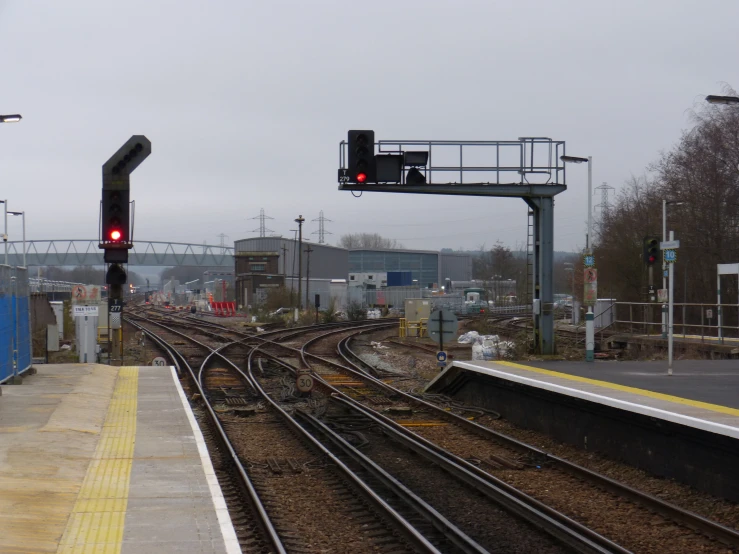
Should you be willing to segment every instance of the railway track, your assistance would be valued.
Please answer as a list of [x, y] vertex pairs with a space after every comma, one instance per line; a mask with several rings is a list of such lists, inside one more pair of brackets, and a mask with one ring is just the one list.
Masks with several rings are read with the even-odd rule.
[[[649, 521], [647, 532], [655, 536], [663, 535], [665, 544], [673, 543], [672, 547], [663, 545], [659, 551], [706, 551], [705, 537], [709, 537], [718, 543], [711, 547], [723, 552], [724, 544], [739, 551], [739, 532], [573, 463], [516, 440], [472, 420], [496, 419], [497, 414], [474, 407], [463, 406], [439, 395], [412, 395], [399, 391], [399, 410], [386, 409], [382, 415], [399, 424], [403, 430], [428, 440], [430, 446], [439, 445], [486, 473], [494, 475], [546, 502], [550, 492], [560, 488], [566, 491], [579, 490], [583, 492], [572, 499], [582, 498], [582, 502], [562, 504], [559, 508], [586, 521], [589, 525], [611, 535], [616, 531], [624, 544], [629, 544], [629, 537], [634, 536], [640, 522]], [[358, 371], [370, 372], [368, 365], [350, 347], [351, 337], [337, 347], [337, 353], [344, 364]], [[621, 530], [614, 529], [614, 516], [626, 512]], [[442, 422], [451, 423], [459, 432], [452, 433]], [[410, 418], [420, 424], [402, 424]], [[684, 530], [675, 529], [670, 523], [678, 523]], [[590, 490], [583, 490], [581, 483], [589, 484]], [[604, 518], [598, 524], [599, 514], [609, 514]], [[658, 514], [664, 521], [655, 521], [654, 514]], [[685, 533], [688, 529], [696, 534]]]
[[[374, 551], [383, 552], [457, 552], [441, 538], [442, 550], [438, 549], [422, 535], [327, 449], [300, 428], [292, 418], [256, 386], [254, 380], [223, 354], [228, 348], [242, 347], [233, 341], [214, 345], [198, 341], [198, 345], [209, 351], [198, 369], [193, 369], [172, 345], [173, 339], [158, 338], [161, 344], [196, 385], [210, 418], [210, 425], [218, 431], [221, 447], [231, 454], [230, 461], [249, 500], [251, 517], [260, 521], [261, 537], [255, 537], [254, 526], [237, 529], [244, 552], [321, 552], [327, 549], [336, 552]], [[157, 337], [163, 331], [175, 337], [185, 338], [186, 334], [156, 322], [159, 332], [153, 332], [150, 321], [141, 318], [132, 324]], [[245, 421], [243, 414], [260, 402], [269, 402], [270, 408]], [[236, 403], [242, 415], [233, 415], [226, 406]], [[245, 427], [256, 426], [260, 429], [258, 434], [245, 431]], [[243, 510], [237, 506], [237, 520], [244, 522]], [[340, 519], [333, 516], [337, 513], [346, 515]]]
[[[547, 498], [535, 498], [538, 488], [552, 486], [541, 480], [540, 475], [554, 475], [573, 490], [582, 490], [582, 482], [593, 489], [586, 494], [607, 494], [615, 505], [626, 502], [631, 510], [643, 510], [650, 522], [656, 513], [670, 523], [691, 530], [698, 551], [712, 551], [713, 543], [707, 536], [730, 545], [739, 544], [735, 532], [636, 491], [488, 429], [465, 418], [470, 412], [464, 408], [448, 411], [436, 405], [438, 399], [413, 397], [383, 382], [394, 377], [359, 360], [349, 344], [353, 336], [380, 326], [364, 324], [353, 329], [339, 328], [284, 330], [253, 336], [210, 323], [200, 330], [221, 345], [218, 355], [211, 352], [209, 359], [217, 358], [226, 366], [226, 350], [245, 367], [240, 384], [214, 381], [200, 385], [203, 393], [220, 402], [241, 397], [251, 420], [228, 413], [218, 414], [226, 431], [237, 435], [240, 429], [253, 427], [261, 414], [253, 403], [268, 402], [272, 418], [279, 412], [313, 437], [314, 449], [321, 445], [371, 490], [379, 492], [396, 514], [438, 551], [508, 551], [526, 535], [536, 535], [536, 542], [518, 551], [626, 552], [630, 550], [605, 537], [614, 531], [583, 512], [575, 514], [585, 525], [546, 503]], [[320, 385], [310, 399], [302, 398], [289, 388], [299, 368], [310, 368]], [[252, 467], [268, 472], [293, 472], [297, 466], [288, 456], [269, 461], [268, 457]], [[459, 513], [496, 514], [485, 526], [479, 517], [467, 520]], [[275, 421], [261, 422], [263, 427], [279, 427]], [[314, 335], [309, 341], [298, 338], [309, 331]], [[253, 449], [241, 453], [253, 462]], [[280, 495], [267, 493], [273, 504]], [[329, 348], [324, 343], [341, 338]], [[267, 444], [280, 442], [277, 434]], [[207, 365], [203, 358], [199, 378]], [[288, 524], [287, 536], [296, 533]], [[280, 508], [270, 507], [269, 512], [278, 513]], [[258, 479], [255, 491], [264, 485]], [[236, 363], [230, 371], [240, 371]], [[528, 533], [515, 527], [526, 526]], [[491, 532], [481, 533], [481, 526]]]

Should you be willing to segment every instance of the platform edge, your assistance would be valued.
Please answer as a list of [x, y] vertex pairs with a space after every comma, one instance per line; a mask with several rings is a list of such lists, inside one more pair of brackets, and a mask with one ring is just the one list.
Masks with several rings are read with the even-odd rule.
[[180, 383], [174, 366], [170, 366], [171, 374], [181, 401], [194, 435], [206, 478], [226, 549], [227, 554], [238, 554], [242, 552], [224, 497], [216, 476], [204, 438]]

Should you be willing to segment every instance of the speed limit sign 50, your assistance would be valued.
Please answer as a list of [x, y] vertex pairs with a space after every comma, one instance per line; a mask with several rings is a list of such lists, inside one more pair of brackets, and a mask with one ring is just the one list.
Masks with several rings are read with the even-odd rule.
[[311, 392], [314, 386], [314, 380], [312, 376], [308, 370], [303, 370], [298, 372], [296, 380], [296, 387], [300, 392], [305, 393]]

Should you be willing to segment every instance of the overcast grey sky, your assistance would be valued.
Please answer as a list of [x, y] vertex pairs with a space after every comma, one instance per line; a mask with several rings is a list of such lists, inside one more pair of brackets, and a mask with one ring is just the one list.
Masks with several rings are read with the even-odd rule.
[[[316, 231], [319, 209], [329, 218], [330, 243], [346, 232], [378, 232], [411, 248], [474, 247], [499, 240], [511, 246], [526, 240], [526, 207], [522, 200], [371, 194], [357, 198], [337, 190], [338, 144], [352, 127], [375, 129], [377, 139], [501, 140], [544, 135], [567, 143], [567, 154], [594, 157], [594, 187], [605, 181], [617, 188], [633, 174], [638, 175], [689, 126], [688, 110], [707, 94], [720, 93], [722, 82], [739, 87], [739, 3], [734, 0], [668, 1], [451, 1], [431, 0], [360, 1], [79, 0], [0, 0], [0, 113], [21, 113], [25, 119], [18, 125], [0, 124], [0, 198], [8, 198], [11, 210], [26, 210], [28, 238], [96, 238], [102, 164], [133, 134], [145, 134], [153, 143], [153, 153], [132, 175], [132, 196], [136, 201], [136, 239], [218, 244], [221, 232], [234, 239], [254, 236], [260, 207], [273, 218], [268, 227], [287, 236], [298, 213], [307, 218], [306, 233]], [[568, 170], [569, 190], [556, 198], [555, 249], [568, 251], [584, 245], [587, 167], [575, 165]], [[11, 240], [20, 240], [20, 221], [10, 220]]]

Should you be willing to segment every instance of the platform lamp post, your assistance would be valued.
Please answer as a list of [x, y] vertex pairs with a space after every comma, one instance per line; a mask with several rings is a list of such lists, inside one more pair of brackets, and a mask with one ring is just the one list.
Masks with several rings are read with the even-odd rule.
[[2, 237], [4, 245], [4, 265], [8, 265], [8, 250], [7, 243], [8, 239], [7, 228], [7, 214], [8, 216], [7, 207], [7, 199], [0, 201], [4, 207], [4, 231]]
[[704, 99], [709, 103], [716, 104], [735, 105], [739, 104], [739, 97], [733, 96], [726, 96], [710, 95]]
[[[4, 231], [3, 235], [4, 249], [4, 264], [7, 265], [8, 263], [8, 256], [7, 243], [8, 239], [7, 228], [7, 199], [1, 201], [4, 206]], [[0, 115], [0, 123], [13, 123], [20, 122], [23, 117], [19, 114], [12, 114], [10, 115]]]
[[[663, 242], [667, 241], [667, 205], [674, 205], [676, 206], [685, 204], [685, 201], [671, 200], [663, 199], [662, 204], [663, 208], [662, 229], [662, 240]], [[667, 338], [667, 304], [662, 303], [662, 314], [661, 323], [662, 337], [663, 339]], [[667, 266], [663, 255], [662, 268], [662, 288], [664, 291], [667, 287]]]
[[[592, 261], [592, 156], [585, 158], [583, 157], [569, 156], [564, 155], [559, 158], [566, 163], [588, 163], [588, 200], [587, 204], [588, 208], [586, 246], [586, 254]], [[586, 361], [594, 361], [594, 347], [595, 343], [594, 334], [594, 315], [592, 305], [588, 305], [588, 310], [585, 316], [586, 322]]]
[[23, 258], [22, 256], [23, 262], [23, 267], [27, 269], [26, 260], [26, 237], [25, 228], [26, 230], [25, 221], [25, 212], [23, 211], [18, 212], [14, 211], [8, 211], [7, 214], [15, 216], [22, 216], [22, 236]]
[[[708, 103], [726, 105], [739, 105], [739, 97], [735, 96], [708, 95], [705, 99]], [[717, 323], [718, 329], [718, 335], [719, 339], [723, 344], [722, 329], [722, 310], [720, 296], [720, 282], [719, 287], [717, 314], [718, 321]]]

